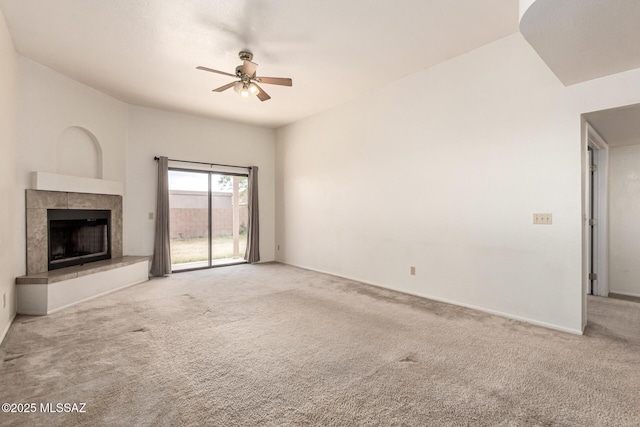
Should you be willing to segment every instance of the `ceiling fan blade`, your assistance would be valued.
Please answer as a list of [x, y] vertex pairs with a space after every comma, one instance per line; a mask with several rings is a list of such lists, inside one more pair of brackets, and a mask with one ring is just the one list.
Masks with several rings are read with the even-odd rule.
[[228, 73], [221, 71], [215, 70], [207, 67], [199, 66], [195, 68], [197, 69], [210, 72], [224, 75], [233, 77], [237, 77], [236, 75]]
[[270, 99], [271, 98], [261, 87], [254, 83], [253, 84], [258, 88], [258, 92], [256, 95], [261, 101], [265, 101]]
[[257, 68], [258, 64], [255, 63], [248, 60], [243, 60], [243, 72], [249, 76], [251, 77], [254, 76]]
[[292, 86], [292, 79], [288, 78], [268, 77], [257, 77], [256, 80], [262, 83], [279, 85], [286, 86]]
[[212, 90], [215, 92], [222, 92], [234, 86], [234, 85], [239, 82], [231, 82], [231, 83], [224, 85], [215, 89]]

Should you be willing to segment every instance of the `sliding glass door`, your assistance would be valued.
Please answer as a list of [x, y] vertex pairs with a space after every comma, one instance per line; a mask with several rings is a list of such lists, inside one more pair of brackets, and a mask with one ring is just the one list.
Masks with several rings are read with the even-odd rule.
[[172, 270], [191, 268], [209, 267], [209, 238], [210, 234], [209, 217], [209, 173], [203, 172], [176, 170], [169, 170], [169, 191], [171, 254]]
[[217, 264], [224, 264], [232, 260], [242, 260], [246, 251], [248, 216], [247, 193], [248, 178], [244, 176], [217, 174], [211, 174], [212, 184], [212, 214], [211, 212], [213, 234], [211, 242], [212, 263]]
[[173, 271], [201, 268], [244, 262], [247, 239], [248, 212], [247, 201], [247, 188], [248, 180], [246, 175], [241, 175], [191, 170], [169, 169], [171, 255]]

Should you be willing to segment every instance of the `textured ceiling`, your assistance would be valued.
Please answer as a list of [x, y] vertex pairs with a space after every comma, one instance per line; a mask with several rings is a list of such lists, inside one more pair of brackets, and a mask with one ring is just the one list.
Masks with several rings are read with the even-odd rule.
[[569, 85], [640, 67], [640, 0], [535, 0], [530, 6], [521, 18], [520, 31], [550, 68], [565, 85]]
[[[518, 0], [305, 0], [54, 0], [0, 0], [0, 5], [19, 54], [128, 103], [276, 127], [301, 119], [376, 90], [380, 86], [441, 62], [518, 31]], [[215, 94], [210, 90], [229, 82], [232, 78], [196, 70], [196, 66], [201, 65], [233, 73], [239, 62], [237, 55], [243, 48], [253, 52], [259, 75], [293, 78], [293, 88], [263, 85], [273, 99], [262, 103], [255, 98], [243, 99], [232, 90]]]
[[611, 147], [633, 145], [640, 144], [640, 104], [627, 106], [618, 108], [599, 111], [585, 114], [585, 118], [607, 143]]

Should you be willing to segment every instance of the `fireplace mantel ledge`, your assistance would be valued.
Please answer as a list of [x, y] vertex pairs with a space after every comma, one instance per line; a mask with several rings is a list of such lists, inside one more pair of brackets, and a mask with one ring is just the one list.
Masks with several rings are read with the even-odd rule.
[[73, 176], [44, 172], [32, 172], [31, 180], [32, 178], [31, 189], [36, 190], [69, 192], [98, 194], [117, 195], [124, 196], [124, 186], [122, 182]]

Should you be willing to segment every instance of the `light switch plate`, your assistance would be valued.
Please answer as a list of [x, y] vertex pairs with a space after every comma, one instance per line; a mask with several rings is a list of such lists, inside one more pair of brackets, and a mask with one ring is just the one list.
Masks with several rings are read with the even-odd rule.
[[533, 216], [533, 224], [537, 224], [550, 225], [552, 224], [552, 214], [550, 213], [534, 213]]

